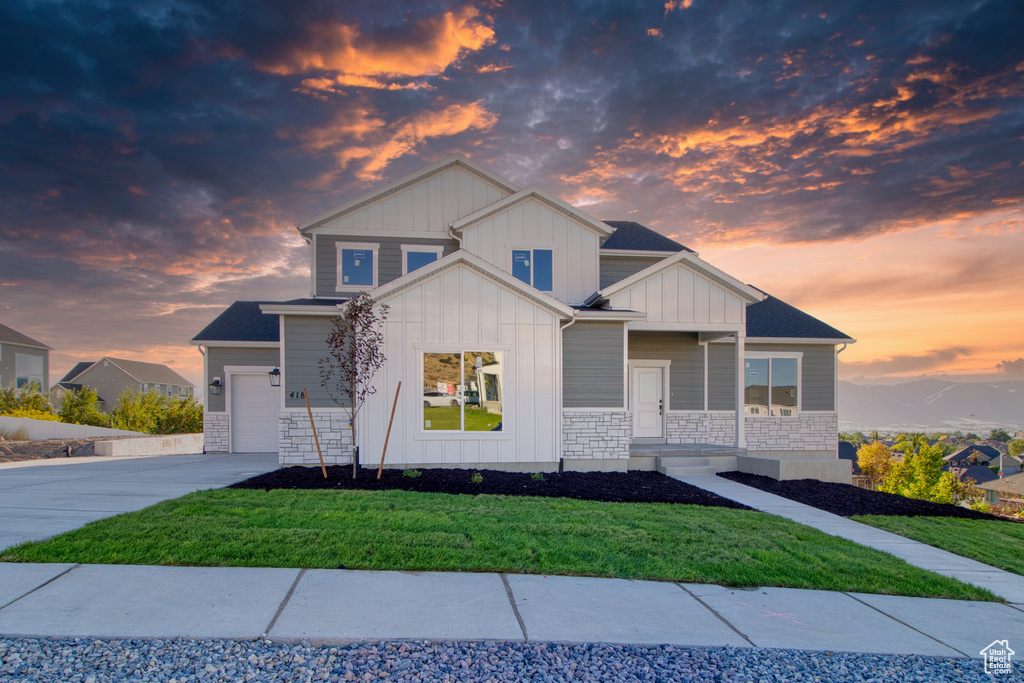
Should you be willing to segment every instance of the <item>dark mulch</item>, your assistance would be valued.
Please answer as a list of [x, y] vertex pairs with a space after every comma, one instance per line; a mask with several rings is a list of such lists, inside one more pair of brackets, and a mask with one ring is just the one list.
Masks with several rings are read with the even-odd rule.
[[1003, 518], [950, 504], [935, 503], [877, 491], [872, 491], [846, 484], [832, 483], [809, 479], [778, 481], [768, 477], [737, 472], [723, 472], [718, 476], [844, 517], [864, 515], [919, 516], [952, 517], [987, 520], [1003, 520]]
[[[484, 494], [572, 498], [576, 499], [611, 502], [652, 502], [689, 504], [750, 510], [749, 507], [668, 477], [659, 473], [634, 471], [626, 473], [580, 472], [544, 473], [544, 481], [533, 479], [530, 474], [483, 470], [449, 469], [422, 469], [416, 478], [405, 477], [400, 469], [385, 469], [381, 479], [376, 480], [376, 469], [362, 469], [357, 479], [353, 480], [351, 466], [329, 466], [326, 481], [318, 467], [287, 467], [260, 475], [235, 484], [231, 488], [258, 489], [316, 489], [399, 490], [455, 494]], [[477, 471], [482, 478], [481, 483], [473, 483], [472, 478]]]

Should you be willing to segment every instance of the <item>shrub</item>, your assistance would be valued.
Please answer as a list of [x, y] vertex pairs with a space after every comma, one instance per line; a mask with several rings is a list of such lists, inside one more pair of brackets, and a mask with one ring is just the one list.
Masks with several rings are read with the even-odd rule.
[[166, 409], [167, 398], [152, 389], [143, 395], [133, 389], [127, 389], [119, 395], [118, 405], [111, 413], [111, 424], [113, 428], [148, 433], [155, 433], [159, 425], [159, 421]]
[[541, 482], [546, 481], [544, 474], [541, 472], [536, 472], [531, 475], [531, 479], [535, 481], [539, 481]]
[[473, 472], [471, 479], [472, 484], [481, 484], [483, 480], [482, 475], [478, 472]]
[[172, 399], [166, 403], [165, 410], [158, 420], [157, 434], [199, 433], [203, 432], [203, 408], [194, 397]]
[[61, 422], [103, 427], [110, 427], [110, 417], [99, 411], [97, 407], [98, 399], [96, 389], [85, 387], [80, 390], [66, 393], [63, 397], [59, 414]]
[[408, 478], [414, 479], [419, 477], [423, 474], [420, 470], [414, 469], [404, 469], [402, 475], [403, 477]]
[[0, 389], [0, 415], [10, 415], [12, 411], [20, 409], [29, 410], [52, 415], [54, 411], [51, 403], [46, 395], [42, 394], [39, 385], [34, 382], [20, 388], [15, 388], [13, 384], [5, 388]]
[[32, 408], [16, 408], [5, 413], [5, 416], [26, 418], [49, 421], [60, 421], [60, 417], [51, 412], [39, 410]]

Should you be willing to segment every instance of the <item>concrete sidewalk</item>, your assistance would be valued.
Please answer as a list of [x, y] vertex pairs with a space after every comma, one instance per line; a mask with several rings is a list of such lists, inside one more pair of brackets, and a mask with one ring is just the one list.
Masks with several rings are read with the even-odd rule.
[[1024, 606], [1024, 576], [1012, 573], [888, 532], [714, 475], [675, 477], [679, 480], [764, 512], [781, 516], [830, 534], [894, 555], [912, 565], [986, 589], [1012, 603]]
[[1024, 630], [1024, 608], [1001, 604], [776, 588], [741, 590], [716, 586], [556, 576], [235, 568], [199, 568], [110, 565], [0, 564], [0, 634], [15, 637], [165, 638], [268, 639], [285, 642], [307, 640], [315, 644], [368, 640], [487, 640], [669, 644], [694, 647], [755, 647], [979, 658], [980, 650], [996, 639], [1017, 639]]

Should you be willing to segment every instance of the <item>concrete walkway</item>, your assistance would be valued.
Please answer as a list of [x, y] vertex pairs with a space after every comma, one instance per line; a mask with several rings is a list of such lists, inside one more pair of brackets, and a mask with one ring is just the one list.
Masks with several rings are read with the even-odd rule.
[[762, 511], [784, 517], [819, 530], [896, 556], [915, 566], [986, 589], [1012, 603], [1024, 606], [1024, 577], [888, 532], [732, 481], [714, 475], [702, 476], [675, 477], [684, 482]]

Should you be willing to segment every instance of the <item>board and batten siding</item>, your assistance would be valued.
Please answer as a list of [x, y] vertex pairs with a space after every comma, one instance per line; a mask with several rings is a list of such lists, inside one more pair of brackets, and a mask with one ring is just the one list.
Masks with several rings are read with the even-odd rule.
[[745, 302], [722, 286], [679, 262], [658, 272], [628, 288], [609, 297], [610, 307], [614, 309], [640, 311], [648, 314], [643, 324], [671, 323], [728, 324], [732, 326], [745, 323]]
[[[458, 242], [452, 239], [407, 238], [395, 237], [361, 237], [357, 235], [317, 235], [315, 240], [316, 246], [316, 296], [333, 297], [346, 294], [337, 290], [337, 244], [346, 242], [360, 244], [368, 242], [379, 244], [375, 266], [377, 270], [378, 285], [383, 285], [403, 275], [402, 245], [443, 246], [443, 255], [446, 256], [458, 249]], [[371, 287], [361, 287], [350, 291], [354, 293]]]
[[[227, 387], [227, 380], [224, 370], [224, 366], [244, 366], [277, 367], [281, 364], [278, 348], [251, 348], [207, 347], [207, 356], [206, 361], [208, 373], [207, 381], [212, 381], [214, 377], [219, 377], [223, 386]], [[206, 411], [211, 412], [224, 412], [226, 408], [226, 396], [223, 388], [221, 394], [211, 396], [208, 385], [202, 389], [206, 392]]]
[[830, 345], [786, 344], [757, 344], [754, 338], [748, 338], [745, 349], [750, 352], [770, 353], [774, 351], [802, 353], [801, 368], [801, 411], [835, 411], [836, 367], [835, 347]]
[[[558, 379], [561, 373], [558, 350], [560, 320], [556, 314], [470, 268], [460, 265], [443, 270], [430, 278], [381, 300], [390, 306], [385, 333], [386, 364], [377, 379], [378, 392], [369, 399], [359, 418], [360, 444], [369, 453], [380, 455], [398, 382], [402, 382], [385, 464], [427, 464], [557, 462], [560, 409], [558, 403]], [[429, 432], [422, 430], [422, 353], [454, 351], [502, 351], [502, 432]]]
[[662, 258], [654, 257], [632, 257], [610, 256], [602, 254], [600, 258], [600, 288], [605, 288], [635, 274], [658, 262]]
[[548, 293], [558, 300], [577, 306], [599, 289], [599, 237], [597, 233], [536, 197], [529, 197], [501, 211], [465, 227], [462, 231], [464, 249], [506, 272], [511, 272], [511, 250], [516, 249], [552, 249], [553, 290]]
[[663, 332], [633, 332], [629, 334], [628, 360], [667, 360], [671, 362], [669, 369], [669, 410], [704, 410], [704, 358], [705, 346], [699, 344], [695, 333]]
[[[328, 355], [327, 339], [331, 330], [332, 318], [320, 316], [282, 315], [284, 339], [284, 408], [304, 408], [306, 404], [301, 391], [306, 390], [311, 408], [338, 408], [339, 404], [332, 400], [321, 383], [318, 365], [318, 361]], [[348, 405], [346, 398], [341, 405]], [[338, 391], [335, 395], [341, 397]]]
[[624, 322], [578, 322], [563, 331], [563, 406], [569, 408], [624, 408], [624, 365]]

